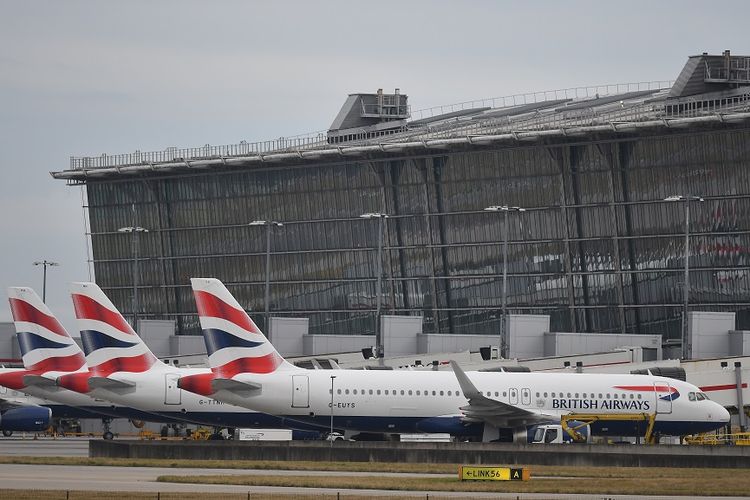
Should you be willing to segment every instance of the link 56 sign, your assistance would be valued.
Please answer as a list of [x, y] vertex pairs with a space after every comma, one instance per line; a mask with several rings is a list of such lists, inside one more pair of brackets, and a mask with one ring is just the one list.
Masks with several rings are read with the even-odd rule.
[[489, 466], [459, 466], [459, 480], [466, 480], [514, 481], [526, 481], [530, 479], [530, 473], [529, 469]]

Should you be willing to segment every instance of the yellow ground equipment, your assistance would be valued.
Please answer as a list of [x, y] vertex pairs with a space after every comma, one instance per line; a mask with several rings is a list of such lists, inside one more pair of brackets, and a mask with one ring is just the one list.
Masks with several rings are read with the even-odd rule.
[[[638, 414], [570, 414], [561, 416], [561, 428], [576, 442], [580, 442], [585, 441], [585, 437], [578, 431], [584, 427], [589, 426], [594, 422], [605, 421], [644, 421], [648, 422], [647, 428], [644, 436], [646, 444], [654, 444], [655, 442], [653, 430], [656, 416], [656, 414], [640, 413]], [[571, 425], [574, 421], [576, 423]]]

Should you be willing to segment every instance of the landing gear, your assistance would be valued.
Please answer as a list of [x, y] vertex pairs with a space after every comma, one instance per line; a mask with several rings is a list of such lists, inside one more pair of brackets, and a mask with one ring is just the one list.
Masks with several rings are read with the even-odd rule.
[[111, 427], [112, 418], [103, 418], [102, 421], [103, 432], [102, 436], [104, 440], [111, 440], [114, 438], [114, 434], [110, 431]]

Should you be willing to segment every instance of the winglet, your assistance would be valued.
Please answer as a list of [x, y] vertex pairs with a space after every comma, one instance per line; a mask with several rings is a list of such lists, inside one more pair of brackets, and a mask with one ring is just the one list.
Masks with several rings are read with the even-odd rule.
[[470, 380], [466, 374], [454, 360], [450, 360], [451, 366], [455, 374], [464, 396], [468, 400], [482, 395], [475, 386]]

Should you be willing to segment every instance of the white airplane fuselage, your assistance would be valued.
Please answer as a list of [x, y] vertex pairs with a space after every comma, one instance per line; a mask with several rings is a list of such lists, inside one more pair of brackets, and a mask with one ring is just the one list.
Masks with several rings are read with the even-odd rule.
[[107, 379], [122, 382], [124, 387], [96, 387], [91, 390], [91, 395], [114, 403], [132, 407], [142, 411], [155, 414], [172, 419], [193, 423], [221, 427], [285, 427], [309, 429], [309, 425], [302, 425], [298, 422], [288, 422], [281, 418], [202, 396], [181, 389], [176, 385], [180, 377], [199, 374], [208, 374], [212, 371], [207, 368], [180, 368], [161, 364], [148, 371], [139, 373], [117, 372], [109, 375]]
[[[452, 371], [284, 370], [268, 374], [243, 373], [233, 376], [232, 381], [249, 383], [248, 390], [221, 390], [212, 396], [217, 399], [263, 412], [321, 425], [329, 424], [332, 414], [335, 427], [350, 430], [376, 432], [449, 432], [456, 435], [481, 433], [481, 421], [463, 418], [463, 408], [469, 403]], [[648, 375], [466, 372], [467, 376], [484, 397], [537, 414], [540, 420], [556, 421], [564, 414], [656, 414], [655, 432], [667, 435], [681, 435], [707, 431], [727, 425], [729, 415], [725, 408], [709, 400], [697, 400], [687, 394], [700, 392], [698, 388], [685, 382]], [[591, 427], [595, 433], [626, 436], [642, 434], [646, 426], [624, 419]]]

